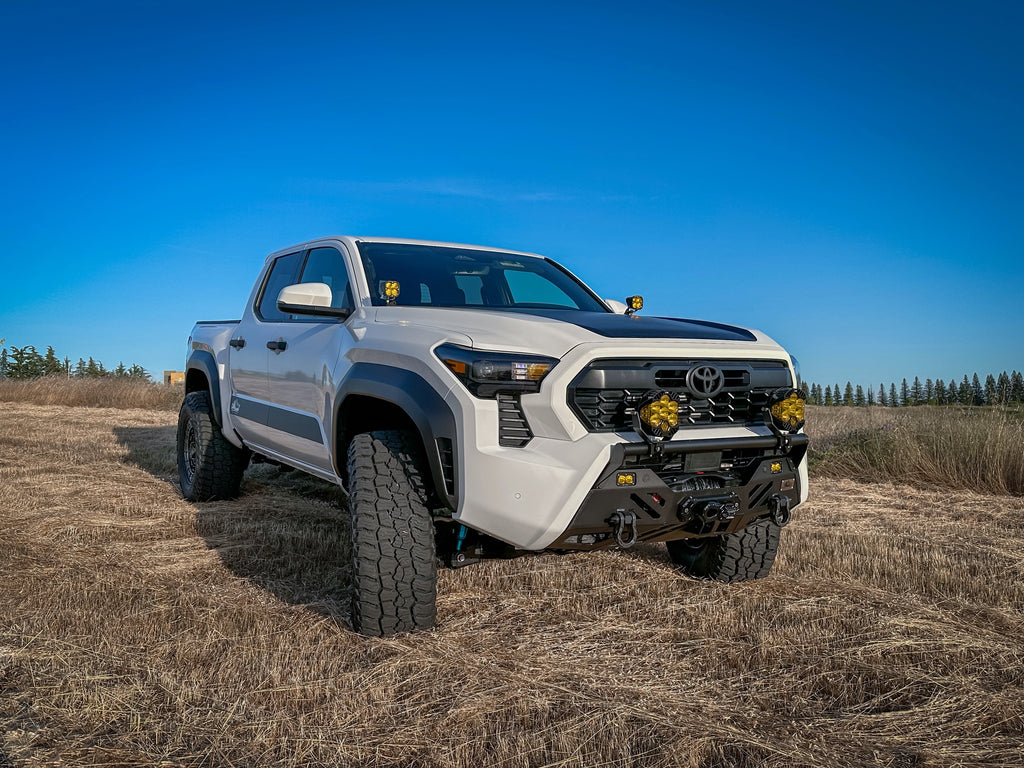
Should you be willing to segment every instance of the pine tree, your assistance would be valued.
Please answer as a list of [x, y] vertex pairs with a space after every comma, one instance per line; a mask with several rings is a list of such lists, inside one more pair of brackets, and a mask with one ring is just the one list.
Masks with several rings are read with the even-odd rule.
[[70, 378], [71, 374], [71, 362], [69, 357], [65, 356], [64, 360], [62, 365], [63, 373], [66, 377]]
[[996, 386], [996, 382], [995, 378], [992, 374], [988, 374], [985, 381], [983, 392], [984, 401], [986, 405], [997, 405]]
[[848, 381], [845, 388], [843, 398], [842, 404], [845, 406], [853, 406], [854, 402], [854, 391], [851, 382]]
[[91, 377], [96, 377], [100, 376], [100, 369], [95, 360], [90, 356], [86, 368], [86, 376]]
[[889, 403], [884, 385], [885, 384], [880, 384], [878, 396], [878, 403], [882, 406], [888, 407]]
[[935, 388], [932, 379], [928, 378], [927, 377], [924, 388], [924, 401], [929, 404], [935, 404]]
[[873, 389], [869, 387], [866, 392], [867, 398], [867, 404], [869, 407], [875, 405], [875, 398]]
[[1008, 372], [1004, 371], [999, 374], [996, 387], [997, 392], [996, 397], [999, 404], [1004, 406], [1010, 402], [1010, 378]]
[[83, 359], [79, 358], [75, 366], [74, 365], [73, 376], [79, 378], [84, 377], [88, 375], [87, 370], [87, 365]]
[[841, 389], [838, 383], [835, 383], [833, 387], [833, 403], [836, 407], [842, 405]]
[[854, 405], [860, 407], [864, 407], [867, 403], [865, 398], [865, 394], [862, 386], [858, 384], [856, 387], [854, 398]]
[[1024, 403], [1024, 374], [1015, 370], [1010, 374], [1010, 402]]
[[937, 404], [942, 405], [947, 404], [946, 397], [946, 389], [945, 384], [942, 379], [938, 379], [935, 383], [935, 400]]
[[954, 379], [950, 379], [947, 389], [947, 404], [954, 405], [958, 403], [958, 389]]
[[902, 406], [912, 405], [913, 403], [911, 399], [910, 389], [907, 382], [906, 378], [903, 378], [901, 386], [901, 401]]
[[966, 374], [965, 374], [958, 388], [957, 395], [957, 400], [960, 405], [970, 405], [973, 399], [970, 382]]
[[889, 407], [899, 407], [900, 403], [897, 393], [896, 387], [894, 383], [890, 383], [889, 400]]
[[119, 361], [119, 363], [117, 367], [112, 373], [113, 376], [123, 378], [128, 376], [128, 369], [124, 366], [123, 361]]
[[134, 364], [129, 368], [128, 375], [133, 378], [149, 381], [150, 377], [149, 373], [141, 366], [137, 364]]
[[11, 378], [26, 379], [42, 376], [44, 369], [44, 360], [33, 345], [26, 345], [20, 348], [11, 346], [7, 375]]
[[919, 379], [916, 375], [910, 390], [910, 395], [911, 405], [920, 405], [924, 401], [923, 394], [923, 389]]
[[985, 393], [978, 374], [975, 371], [971, 383], [972, 398], [973, 405], [977, 406], [984, 405], [985, 401], [984, 397]]
[[831, 406], [834, 404], [832, 390], [831, 385], [826, 385], [824, 399], [824, 406]]
[[60, 361], [57, 357], [55, 352], [52, 346], [48, 346], [47, 351], [43, 360], [43, 374], [49, 376], [61, 375], [64, 372]]
[[0, 350], [0, 378], [3, 378], [7, 377], [8, 363], [8, 359], [7, 350], [4, 346]]

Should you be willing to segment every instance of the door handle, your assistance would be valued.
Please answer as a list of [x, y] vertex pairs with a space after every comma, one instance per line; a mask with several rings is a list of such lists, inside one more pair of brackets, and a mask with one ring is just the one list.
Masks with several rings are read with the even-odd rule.
[[232, 348], [239, 349], [245, 347], [246, 343], [245, 338], [240, 337], [229, 340], [229, 344]]
[[279, 340], [275, 341], [268, 341], [266, 345], [268, 349], [272, 350], [276, 352], [284, 351], [287, 347], [287, 342], [283, 340]]

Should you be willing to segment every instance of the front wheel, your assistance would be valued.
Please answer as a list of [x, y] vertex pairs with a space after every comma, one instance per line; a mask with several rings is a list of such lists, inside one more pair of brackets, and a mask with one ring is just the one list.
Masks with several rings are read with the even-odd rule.
[[249, 460], [249, 452], [235, 446], [226, 439], [213, 419], [209, 395], [206, 391], [197, 391], [187, 394], [180, 409], [177, 432], [177, 461], [182, 495], [186, 500], [197, 502], [235, 498], [238, 494], [242, 477]]
[[355, 435], [349, 447], [347, 461], [349, 484], [348, 508], [350, 512], [353, 578], [352, 621], [354, 630], [366, 636], [383, 637], [405, 632], [432, 628], [436, 620], [436, 584], [437, 574], [434, 525], [426, 502], [425, 463], [419, 441], [413, 433], [405, 431], [380, 431]]
[[763, 578], [769, 574], [777, 554], [780, 537], [780, 527], [768, 520], [761, 520], [736, 533], [707, 537], [682, 539], [668, 542], [667, 547], [672, 561], [686, 574], [693, 577], [730, 583]]

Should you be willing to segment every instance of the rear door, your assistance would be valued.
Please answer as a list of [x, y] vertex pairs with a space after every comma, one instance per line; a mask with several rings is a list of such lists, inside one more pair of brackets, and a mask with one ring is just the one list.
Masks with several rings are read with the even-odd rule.
[[301, 250], [275, 259], [266, 273], [250, 308], [245, 312], [230, 341], [229, 361], [231, 388], [230, 408], [232, 422], [236, 430], [249, 445], [265, 446], [267, 442], [269, 409], [272, 405], [267, 371], [268, 359], [271, 353], [265, 344], [270, 337], [266, 326], [281, 318], [288, 317], [276, 309], [277, 296], [282, 288], [296, 282], [305, 252]]

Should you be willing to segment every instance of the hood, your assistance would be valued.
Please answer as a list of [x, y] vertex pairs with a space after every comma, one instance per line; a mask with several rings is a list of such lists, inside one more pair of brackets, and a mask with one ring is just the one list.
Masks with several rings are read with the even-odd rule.
[[484, 309], [391, 307], [379, 309], [375, 316], [378, 323], [412, 324], [446, 330], [470, 337], [474, 348], [526, 352], [560, 358], [572, 348], [582, 343], [617, 342], [619, 346], [631, 339], [650, 341], [694, 340], [753, 343], [760, 338], [746, 329], [705, 321], [581, 311], [534, 309], [488, 310]]

